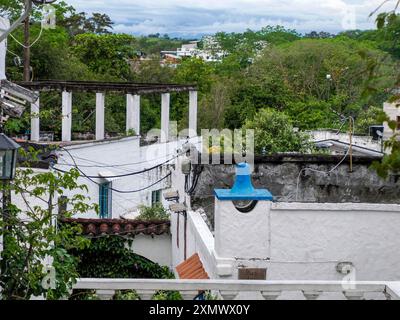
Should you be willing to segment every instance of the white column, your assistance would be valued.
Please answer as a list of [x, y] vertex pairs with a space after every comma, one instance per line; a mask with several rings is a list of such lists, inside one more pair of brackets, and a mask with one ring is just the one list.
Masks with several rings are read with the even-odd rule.
[[189, 94], [189, 133], [189, 137], [193, 137], [197, 136], [197, 110], [198, 96], [198, 92], [196, 91], [190, 91]]
[[96, 140], [103, 140], [105, 137], [104, 121], [105, 103], [105, 93], [96, 93]]
[[62, 94], [62, 141], [71, 141], [72, 119], [72, 93], [70, 92], [63, 91]]
[[162, 100], [161, 107], [161, 138], [160, 142], [163, 143], [168, 141], [169, 139], [169, 123], [170, 103], [170, 93], [163, 93], [161, 99]]
[[[7, 40], [5, 40], [0, 43], [0, 80], [5, 79], [6, 58]], [[2, 30], [7, 30], [10, 26], [9, 20], [5, 18], [1, 17], [0, 18], [0, 36], [3, 32]]]
[[138, 95], [127, 94], [126, 116], [126, 131], [129, 132], [130, 130], [134, 130], [137, 136], [138, 135], [140, 134], [140, 96]]
[[[38, 98], [36, 102], [31, 104], [31, 135], [30, 140], [35, 142], [39, 142], [40, 138], [40, 121], [39, 117], [40, 107], [40, 98]], [[37, 91], [36, 94], [40, 94]]]

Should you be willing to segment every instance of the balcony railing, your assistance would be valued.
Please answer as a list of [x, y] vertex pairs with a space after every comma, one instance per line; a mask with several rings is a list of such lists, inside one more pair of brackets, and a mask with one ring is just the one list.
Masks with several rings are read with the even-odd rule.
[[184, 300], [192, 300], [202, 291], [209, 291], [219, 299], [223, 300], [246, 299], [274, 300], [278, 299], [299, 300], [333, 299], [352, 300], [400, 300], [400, 282], [388, 282], [362, 281], [352, 282], [330, 281], [262, 281], [240, 280], [169, 280], [147, 279], [101, 279], [90, 278], [86, 279], [81, 279], [74, 285], [74, 289], [83, 289], [94, 290], [100, 299], [106, 300], [111, 299], [117, 290], [135, 290], [141, 300], [150, 300], [157, 291], [179, 291]]

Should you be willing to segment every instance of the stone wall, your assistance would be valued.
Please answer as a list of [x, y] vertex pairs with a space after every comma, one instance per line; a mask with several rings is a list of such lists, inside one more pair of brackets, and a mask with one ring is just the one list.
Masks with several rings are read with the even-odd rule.
[[[256, 188], [268, 188], [278, 202], [297, 202], [340, 203], [348, 202], [363, 203], [400, 203], [400, 181], [398, 175], [392, 175], [386, 180], [379, 177], [374, 170], [370, 168], [373, 161], [380, 158], [368, 157], [353, 157], [353, 171], [349, 172], [349, 159], [345, 160], [338, 168], [328, 175], [303, 169], [309, 168], [326, 172], [330, 171], [342, 160], [342, 156], [318, 155], [295, 155], [278, 155], [255, 158], [253, 177], [253, 183]], [[202, 206], [212, 220], [214, 205], [213, 189], [218, 188], [228, 188], [232, 186], [235, 173], [234, 165], [217, 164], [213, 165], [205, 165], [192, 200], [193, 210]]]

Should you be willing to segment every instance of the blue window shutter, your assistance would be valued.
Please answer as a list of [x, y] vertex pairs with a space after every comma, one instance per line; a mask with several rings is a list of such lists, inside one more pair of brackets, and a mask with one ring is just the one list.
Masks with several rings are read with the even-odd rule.
[[104, 219], [111, 218], [112, 209], [111, 204], [111, 199], [112, 201], [111, 194], [111, 189], [110, 191], [111, 183], [109, 182], [99, 185], [99, 200], [100, 218]]

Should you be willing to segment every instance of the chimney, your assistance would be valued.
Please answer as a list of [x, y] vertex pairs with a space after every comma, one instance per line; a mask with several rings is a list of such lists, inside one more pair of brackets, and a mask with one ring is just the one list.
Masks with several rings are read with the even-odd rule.
[[[222, 261], [253, 261], [265, 259], [269, 251], [268, 230], [269, 214], [273, 197], [271, 193], [265, 189], [255, 189], [252, 184], [251, 177], [251, 168], [249, 164], [245, 163], [241, 163], [236, 166], [236, 173], [235, 182], [232, 189], [215, 189], [215, 251], [216, 257]], [[230, 276], [235, 278], [237, 267], [232, 265], [236, 270], [229, 271], [224, 275], [220, 273], [220, 276]]]

